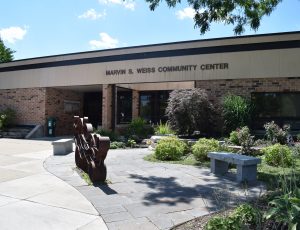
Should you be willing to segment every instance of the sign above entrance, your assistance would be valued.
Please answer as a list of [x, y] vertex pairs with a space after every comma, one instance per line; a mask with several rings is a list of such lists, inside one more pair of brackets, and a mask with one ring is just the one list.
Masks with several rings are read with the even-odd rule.
[[133, 69], [132, 68], [128, 69], [122, 69], [106, 70], [106, 76], [110, 76], [132, 74], [145, 74], [154, 73], [159, 72], [157, 73], [174, 72], [190, 72], [199, 70], [200, 71], [207, 71], [222, 70], [229, 69], [229, 64], [227, 63], [214, 63], [212, 64], [191, 65], [183, 65], [169, 66], [151, 67], [144, 67]]

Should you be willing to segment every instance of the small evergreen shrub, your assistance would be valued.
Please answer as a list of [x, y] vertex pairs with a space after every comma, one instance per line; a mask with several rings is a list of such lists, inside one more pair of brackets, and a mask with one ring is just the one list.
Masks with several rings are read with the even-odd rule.
[[262, 150], [263, 154], [264, 152], [265, 160], [268, 165], [275, 166], [287, 167], [292, 165], [292, 152], [287, 146], [279, 144], [276, 144], [271, 146], [263, 148]]
[[218, 140], [213, 139], [201, 138], [192, 146], [192, 152], [194, 156], [197, 160], [202, 161], [208, 160], [207, 154], [209, 153], [207, 152], [218, 151], [219, 151], [220, 147]]
[[172, 130], [168, 122], [164, 123], [164, 125], [161, 121], [160, 124], [156, 127], [155, 128], [155, 133], [156, 135], [160, 135], [175, 134], [175, 131]]
[[254, 144], [254, 136], [251, 136], [249, 128], [247, 126], [243, 126], [238, 132], [238, 139], [241, 146], [242, 147], [241, 152], [241, 153], [246, 155], [250, 155], [252, 154], [252, 150], [251, 148]]
[[155, 157], [160, 160], [179, 160], [183, 155], [186, 150], [187, 147], [185, 143], [176, 137], [168, 137], [161, 139], [158, 143], [155, 149]]
[[266, 131], [266, 135], [268, 140], [272, 142], [274, 144], [276, 143], [285, 144], [287, 143], [287, 139], [290, 129], [290, 125], [285, 125], [281, 128], [273, 121], [265, 124], [264, 127]]
[[229, 140], [232, 144], [236, 145], [240, 145], [240, 143], [238, 137], [238, 131], [232, 131], [230, 134]]

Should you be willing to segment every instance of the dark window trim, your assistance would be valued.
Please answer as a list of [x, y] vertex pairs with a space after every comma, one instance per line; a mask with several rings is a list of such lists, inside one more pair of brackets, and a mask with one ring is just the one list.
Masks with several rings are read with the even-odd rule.
[[78, 65], [90, 64], [97, 63], [102, 63], [120, 61], [124, 61], [146, 59], [154, 58], [173, 57], [185, 56], [206, 54], [221, 53], [236, 52], [240, 52], [262, 50], [286, 49], [295, 48], [300, 48], [300, 40], [290, 40], [288, 41], [267, 42], [261, 43], [253, 43], [233, 45], [228, 45], [208, 47], [200, 47], [184, 49], [167, 50], [147, 52], [125, 54], [117, 55], [113, 55], [97, 57], [68, 60], [30, 64], [26, 64], [22, 65], [4, 67], [0, 68], [0, 72], [6, 72], [23, 70], [36, 69], [56, 67]]

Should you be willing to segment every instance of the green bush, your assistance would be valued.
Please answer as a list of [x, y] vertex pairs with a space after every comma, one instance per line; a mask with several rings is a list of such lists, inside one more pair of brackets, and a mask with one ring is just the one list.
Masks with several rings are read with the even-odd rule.
[[149, 135], [153, 134], [153, 129], [151, 126], [147, 125], [147, 122], [142, 118], [138, 117], [138, 118], [133, 119], [129, 125], [127, 136], [128, 136], [128, 139], [132, 139], [136, 141], [137, 142], [145, 138]]
[[178, 137], [168, 137], [161, 139], [158, 143], [155, 149], [155, 157], [160, 160], [179, 160], [183, 155], [187, 147], [185, 143], [177, 138]]
[[240, 143], [238, 137], [238, 131], [232, 131], [230, 134], [229, 140], [232, 144], [236, 145], [240, 145]]
[[233, 216], [221, 217], [217, 216], [212, 218], [207, 222], [207, 223], [204, 228], [206, 230], [241, 230], [243, 226], [241, 220], [237, 217]]
[[136, 141], [132, 139], [128, 139], [127, 143], [126, 144], [128, 147], [133, 148], [136, 146]]
[[3, 128], [7, 127], [7, 126], [12, 124], [15, 118], [16, 114], [14, 110], [9, 108], [6, 109], [2, 111], [0, 111], [0, 131]]
[[240, 96], [230, 94], [226, 96], [225, 96], [223, 100], [222, 107], [222, 114], [224, 121], [224, 125], [225, 131], [229, 133], [229, 132], [243, 126], [248, 125], [249, 122], [251, 117], [252, 109], [253, 106], [251, 105], [250, 101]]
[[207, 152], [218, 151], [220, 150], [220, 146], [218, 140], [212, 139], [200, 138], [192, 147], [192, 152], [195, 158], [200, 161], [208, 160], [207, 154], [209, 153]]
[[126, 146], [124, 142], [123, 142], [114, 141], [110, 143], [110, 149], [112, 149], [125, 148]]
[[285, 125], [281, 128], [273, 121], [265, 124], [264, 127], [266, 131], [266, 135], [268, 140], [272, 142], [274, 145], [275, 143], [286, 144], [287, 142], [287, 137], [289, 133], [290, 129], [290, 125]]
[[164, 124], [160, 122], [160, 124], [156, 127], [155, 128], [155, 134], [158, 135], [174, 134], [175, 134], [175, 131], [172, 130], [168, 122], [167, 122]]
[[113, 142], [118, 141], [119, 137], [114, 131], [107, 130], [103, 129], [98, 129], [94, 132], [102, 136], [104, 136], [109, 137], [111, 142]]
[[249, 128], [246, 126], [245, 126], [240, 129], [239, 128], [238, 135], [238, 139], [240, 144], [242, 148], [241, 149], [241, 153], [246, 155], [250, 155], [252, 154], [252, 150], [251, 148], [254, 144], [254, 136], [251, 136]]
[[269, 146], [262, 149], [262, 151], [265, 157], [265, 160], [268, 165], [275, 166], [287, 167], [292, 165], [292, 151], [287, 146], [279, 144], [274, 144], [276, 145]]
[[232, 214], [234, 216], [241, 220], [242, 223], [245, 224], [250, 225], [254, 225], [259, 226], [261, 223], [262, 219], [262, 215], [260, 211], [249, 204], [242, 204], [236, 208]]

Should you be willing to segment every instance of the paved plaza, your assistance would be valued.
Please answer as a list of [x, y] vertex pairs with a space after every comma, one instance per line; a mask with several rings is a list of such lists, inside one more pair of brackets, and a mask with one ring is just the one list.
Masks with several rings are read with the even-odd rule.
[[221, 178], [213, 176], [208, 169], [199, 167], [160, 163], [153, 163], [142, 160], [144, 156], [152, 152], [146, 149], [109, 150], [106, 162], [108, 170], [108, 184], [104, 185], [88, 186], [75, 170], [74, 153], [63, 156], [53, 156], [51, 141], [43, 141], [0, 139], [0, 229], [77, 229], [81, 230], [98, 229], [169, 229], [175, 225], [205, 214], [218, 210], [229, 204], [236, 203], [261, 194], [264, 186], [258, 185], [246, 189], [242, 184], [238, 184], [227, 178]]

